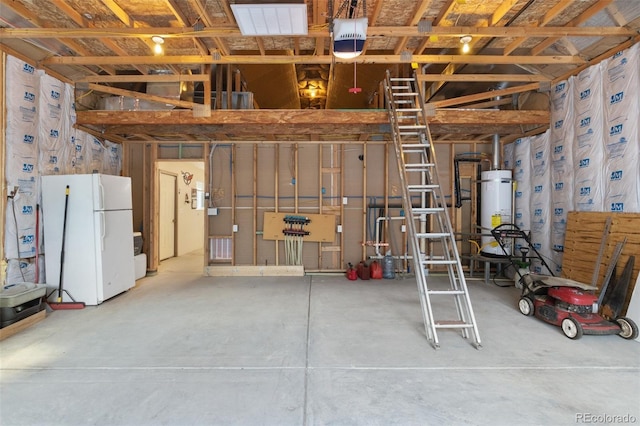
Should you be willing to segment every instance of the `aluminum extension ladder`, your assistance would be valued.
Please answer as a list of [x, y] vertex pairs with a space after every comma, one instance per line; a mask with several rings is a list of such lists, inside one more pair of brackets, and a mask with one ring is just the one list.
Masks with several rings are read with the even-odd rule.
[[[427, 121], [423, 99], [416, 78], [392, 78], [388, 70], [385, 82], [385, 92], [400, 179], [410, 250], [417, 282], [427, 338], [435, 348], [439, 348], [437, 329], [459, 329], [466, 340], [472, 335], [475, 347], [480, 349], [481, 343], [469, 295], [444, 196], [438, 180], [435, 152]], [[435, 282], [428, 288], [428, 269], [437, 265], [446, 266], [449, 278], [449, 286], [441, 287]], [[454, 319], [435, 319], [431, 296], [453, 298], [453, 303], [449, 300], [438, 300], [438, 316], [444, 308], [446, 317], [453, 317], [453, 305], [458, 316]]]

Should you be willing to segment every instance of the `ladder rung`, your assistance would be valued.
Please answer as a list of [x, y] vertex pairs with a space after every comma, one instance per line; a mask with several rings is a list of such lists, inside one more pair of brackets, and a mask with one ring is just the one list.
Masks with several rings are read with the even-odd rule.
[[428, 290], [429, 295], [464, 295], [466, 291], [460, 290]]
[[472, 328], [473, 324], [453, 320], [451, 321], [436, 321], [434, 325], [435, 325], [436, 328], [441, 328], [445, 329], [446, 328], [450, 329], [455, 328]]
[[430, 172], [430, 166], [434, 166], [432, 165], [426, 165], [426, 166], [419, 168], [421, 167], [416, 167], [408, 168], [407, 167], [406, 172]]
[[436, 232], [432, 233], [416, 233], [416, 237], [420, 238], [431, 239], [450, 237], [452, 235], [449, 233]]
[[397, 93], [393, 93], [393, 96], [400, 97], [406, 97], [410, 96], [413, 97], [417, 96], [418, 93], [416, 92], [401, 92]]
[[440, 188], [439, 187], [439, 185], [432, 184], [434, 185], [408, 185], [407, 187], [408, 191], [413, 192], [428, 192], [434, 189]]
[[390, 77], [390, 81], [393, 82], [398, 82], [402, 81], [407, 82], [413, 82], [414, 80], [414, 78], [406, 77]]
[[444, 208], [440, 207], [432, 207], [430, 208], [412, 208], [412, 212], [415, 214], [433, 214], [437, 213], [444, 212]]
[[[410, 164], [405, 164], [405, 168], [407, 169], [411, 168], [415, 169], [416, 168], [431, 168], [435, 166], [435, 164], [433, 163], [408, 163]], [[411, 170], [406, 170], [409, 171], [413, 171]]]
[[417, 124], [407, 125], [399, 124], [398, 127], [400, 129], [426, 129], [426, 126], [421, 124]]
[[404, 143], [400, 145], [403, 149], [406, 148], [427, 148], [430, 146], [427, 144], [418, 143], [414, 144], [408, 143], [404, 144]]
[[420, 112], [423, 110], [420, 108], [404, 108], [397, 111], [396, 111], [397, 113], [412, 112]]
[[453, 265], [457, 264], [457, 261], [453, 260], [425, 260], [421, 261], [421, 264], [426, 265]]

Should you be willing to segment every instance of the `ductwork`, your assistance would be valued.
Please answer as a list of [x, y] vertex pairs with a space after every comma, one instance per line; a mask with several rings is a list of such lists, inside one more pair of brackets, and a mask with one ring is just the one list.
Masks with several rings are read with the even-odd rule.
[[501, 163], [501, 153], [500, 138], [499, 134], [493, 134], [492, 153], [492, 170], [496, 170], [500, 169]]

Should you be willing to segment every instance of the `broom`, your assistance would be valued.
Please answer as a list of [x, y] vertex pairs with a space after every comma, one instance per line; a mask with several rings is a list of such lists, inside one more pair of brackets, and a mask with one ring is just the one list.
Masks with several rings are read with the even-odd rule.
[[[65, 192], [65, 200], [64, 213], [62, 237], [61, 255], [60, 264], [60, 272], [57, 302], [49, 302], [50, 308], [54, 310], [77, 309], [83, 309], [85, 306], [84, 302], [76, 302], [74, 298], [67, 291], [63, 289], [63, 271], [65, 248], [65, 240], [69, 192], [69, 185], [67, 185]], [[63, 292], [67, 294], [72, 301], [73, 302], [63, 302]]]

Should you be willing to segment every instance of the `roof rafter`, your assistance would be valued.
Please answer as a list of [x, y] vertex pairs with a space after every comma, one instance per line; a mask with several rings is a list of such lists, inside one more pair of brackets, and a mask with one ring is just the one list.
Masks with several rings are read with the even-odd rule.
[[[176, 0], [165, 0], [168, 8], [172, 11], [172, 13], [176, 18], [180, 24], [185, 27], [194, 25], [190, 23], [188, 18], [185, 13], [181, 10], [180, 6], [176, 2]], [[208, 54], [209, 52], [207, 47], [201, 39], [194, 37], [193, 39], [196, 46], [201, 54]]]
[[[565, 0], [558, 3], [545, 14], [537, 23], [536, 27], [543, 27], [573, 3], [576, 0]], [[503, 53], [507, 55], [511, 54], [516, 48], [526, 41], [527, 37], [519, 37], [505, 47]]]
[[[581, 24], [585, 22], [599, 12], [611, 4], [614, 0], [599, 0], [585, 11], [577, 17], [566, 24], [566, 27], [576, 27]], [[560, 39], [561, 36], [555, 36], [557, 37], [552, 37], [542, 42], [530, 50], [532, 55], [538, 55], [542, 53], [545, 49]]]

